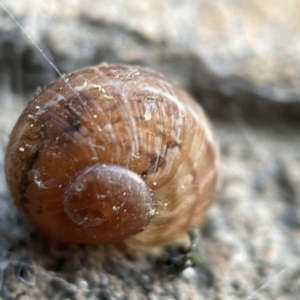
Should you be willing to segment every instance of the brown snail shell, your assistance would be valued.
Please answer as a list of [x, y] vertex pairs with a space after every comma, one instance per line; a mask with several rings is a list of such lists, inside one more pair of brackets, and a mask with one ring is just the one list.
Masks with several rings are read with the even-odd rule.
[[11, 134], [7, 149], [5, 170], [8, 185], [15, 203], [36, 227], [52, 239], [67, 243], [82, 243], [93, 244], [126, 242], [138, 245], [158, 245], [168, 243], [186, 233], [189, 228], [200, 223], [212, 201], [217, 179], [217, 152], [210, 124], [202, 110], [191, 97], [158, 74], [148, 69], [132, 66], [103, 64], [95, 67], [86, 68], [67, 75], [53, 82], [44, 89], [32, 100], [19, 118]]

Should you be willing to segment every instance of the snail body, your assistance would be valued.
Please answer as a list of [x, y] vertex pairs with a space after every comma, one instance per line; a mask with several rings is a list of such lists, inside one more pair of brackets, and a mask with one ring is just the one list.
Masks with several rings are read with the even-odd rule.
[[169, 243], [184, 234], [191, 227], [201, 223], [212, 200], [217, 180], [217, 152], [210, 123], [197, 103], [182, 90], [170, 83], [159, 74], [144, 68], [124, 65], [103, 65], [79, 70], [55, 81], [42, 90], [28, 105], [19, 118], [11, 134], [6, 153], [5, 171], [8, 185], [16, 205], [38, 229], [54, 240], [66, 243], [80, 243], [93, 244], [126, 242], [136, 245], [154, 246]]

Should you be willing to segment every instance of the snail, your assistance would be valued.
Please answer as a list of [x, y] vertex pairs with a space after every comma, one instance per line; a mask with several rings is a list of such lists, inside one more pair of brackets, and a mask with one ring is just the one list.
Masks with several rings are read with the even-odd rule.
[[93, 244], [116, 243], [124, 242], [133, 245], [152, 246], [168, 244], [182, 236], [192, 227], [201, 223], [213, 199], [218, 176], [218, 152], [209, 121], [200, 107], [189, 95], [168, 81], [161, 75], [146, 68], [124, 65], [110, 65], [105, 63], [98, 66], [82, 69], [59, 78], [37, 94], [30, 102], [19, 118], [11, 133], [5, 156], [5, 172], [8, 186], [15, 204], [28, 218], [33, 225], [51, 239], [62, 243]]

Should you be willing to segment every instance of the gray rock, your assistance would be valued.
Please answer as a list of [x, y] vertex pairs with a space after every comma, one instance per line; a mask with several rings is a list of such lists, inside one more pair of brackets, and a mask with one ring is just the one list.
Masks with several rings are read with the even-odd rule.
[[[300, 29], [297, 11], [298, 4], [297, 0], [282, 1], [276, 0], [246, 2], [223, 0], [211, 2], [206, 0], [179, 1], [154, 1], [143, 3], [137, 0], [125, 1], [53, 1], [46, 4], [35, 0], [22, 1], [22, 5], [17, 5], [10, 1], [2, 1], [12, 14], [20, 23], [32, 41], [36, 42], [50, 58], [54, 60], [63, 73], [85, 66], [103, 61], [114, 62], [121, 62], [146, 65], [162, 72], [186, 86], [195, 85], [201, 88], [219, 90], [226, 94], [235, 95], [242, 91], [250, 92], [262, 97], [282, 102], [299, 100], [299, 66], [298, 61]], [[54, 76], [53, 71], [45, 60], [33, 53], [32, 42], [26, 38], [13, 20], [2, 9], [0, 31], [0, 45], [10, 48], [9, 57], [4, 59], [11, 69], [18, 68], [18, 62], [11, 58], [17, 56], [20, 61], [26, 60], [29, 65], [21, 76], [25, 85], [42, 85]]]

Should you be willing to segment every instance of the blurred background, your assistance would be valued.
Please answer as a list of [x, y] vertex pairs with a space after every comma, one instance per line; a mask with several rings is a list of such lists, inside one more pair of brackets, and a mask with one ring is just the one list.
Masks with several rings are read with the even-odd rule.
[[[28, 0], [1, 0], [0, 5], [0, 299], [219, 299], [300, 299], [300, 136], [300, 4], [298, 0], [244, 0], [154, 0], [148, 1], [126, 0], [50, 0], [46, 1]], [[156, 255], [128, 255], [111, 246], [99, 247], [70, 247], [58, 248], [48, 244], [14, 208], [6, 187], [3, 169], [5, 149], [9, 133], [20, 113], [35, 93], [59, 76], [55, 69], [63, 74], [87, 66], [103, 62], [137, 64], [157, 70], [186, 90], [202, 105], [212, 120], [221, 152], [221, 181], [216, 203], [212, 207], [202, 231], [203, 263], [200, 267], [186, 270], [180, 277], [170, 278], [156, 267]]]

